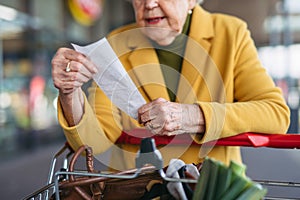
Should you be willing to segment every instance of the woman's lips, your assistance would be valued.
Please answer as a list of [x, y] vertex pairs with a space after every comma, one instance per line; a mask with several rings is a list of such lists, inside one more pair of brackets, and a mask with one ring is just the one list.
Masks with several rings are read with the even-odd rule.
[[160, 21], [164, 19], [164, 17], [154, 17], [152, 18], [146, 18], [146, 21], [150, 24], [156, 24], [160, 22]]

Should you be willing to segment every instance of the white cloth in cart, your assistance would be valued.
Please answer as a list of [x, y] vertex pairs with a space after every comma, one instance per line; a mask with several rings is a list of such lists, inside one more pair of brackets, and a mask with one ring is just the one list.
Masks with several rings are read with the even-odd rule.
[[[195, 179], [198, 179], [200, 175], [198, 170], [196, 166], [192, 164], [185, 164], [182, 160], [178, 159], [171, 159], [166, 172], [166, 176], [172, 178], [180, 178], [179, 173], [178, 175], [178, 170], [184, 166], [186, 167], [186, 171], [190, 173]], [[168, 190], [173, 197], [178, 200], [188, 200], [188, 199], [185, 193], [183, 186], [181, 182], [169, 182], [167, 185]]]

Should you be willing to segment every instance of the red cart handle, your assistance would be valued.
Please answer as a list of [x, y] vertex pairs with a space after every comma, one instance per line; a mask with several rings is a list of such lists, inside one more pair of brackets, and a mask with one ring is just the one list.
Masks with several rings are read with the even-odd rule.
[[249, 132], [251, 133], [243, 133], [238, 135], [220, 139], [216, 141], [216, 145], [227, 146], [243, 146], [258, 147], [262, 147], [283, 148], [300, 148], [300, 134], [271, 134], [253, 133]]
[[[284, 148], [289, 148], [291, 149], [296, 148], [300, 148], [300, 134], [268, 134], [247, 132], [246, 133], [242, 133], [238, 135], [220, 139], [207, 143], [209, 144], [221, 146], [238, 146], [259, 147]], [[189, 144], [200, 145], [193, 141], [191, 137], [186, 137], [186, 135], [168, 136], [154, 136], [145, 129], [135, 129], [129, 132], [123, 132], [117, 141], [117, 143], [122, 143], [139, 145], [142, 139], [146, 137], [151, 137], [155, 139], [156, 145], [165, 145], [169, 144], [176, 145], [185, 144]]]

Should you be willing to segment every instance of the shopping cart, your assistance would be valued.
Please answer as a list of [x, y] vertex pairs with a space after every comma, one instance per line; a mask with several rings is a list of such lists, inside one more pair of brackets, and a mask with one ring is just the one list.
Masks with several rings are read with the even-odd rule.
[[[145, 171], [153, 170], [157, 170], [162, 179], [169, 182], [172, 182], [197, 183], [198, 180], [181, 178], [173, 178], [167, 177], [163, 169], [162, 159], [160, 153], [156, 150], [155, 143], [153, 138], [146, 138], [150, 140], [141, 140], [145, 143], [141, 145], [140, 151], [142, 151], [144, 147], [148, 153], [151, 149], [151, 154], [138, 154], [136, 160], [136, 169], [130, 171], [130, 172], [114, 174], [108, 173], [96, 173], [85, 171], [68, 171], [69, 159], [74, 152], [67, 143], [56, 153], [52, 159], [47, 181], [46, 185], [24, 198], [24, 200], [46, 200], [51, 198], [59, 200], [60, 199], [59, 192], [60, 182], [69, 178], [69, 176], [90, 177], [99, 177], [111, 179], [135, 179]], [[243, 133], [236, 136], [229, 137], [206, 143], [206, 145], [229, 146], [254, 147], [255, 148], [263, 147], [289, 149], [300, 149], [300, 134], [271, 134], [249, 133]], [[299, 195], [300, 193], [300, 183], [296, 182], [291, 182], [267, 180], [253, 180], [256, 182], [266, 186], [291, 187], [299, 189]], [[57, 160], [62, 157], [63, 162], [61, 168], [55, 172]], [[269, 200], [284, 199], [281, 197], [273, 197], [268, 195], [263, 199]], [[290, 200], [299, 198], [283, 198]], [[145, 167], [145, 163], [152, 165]]]

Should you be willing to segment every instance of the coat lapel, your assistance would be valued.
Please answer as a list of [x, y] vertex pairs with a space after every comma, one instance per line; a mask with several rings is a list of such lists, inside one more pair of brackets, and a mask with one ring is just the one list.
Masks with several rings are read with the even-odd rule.
[[136, 49], [130, 53], [128, 59], [132, 67], [133, 73], [136, 80], [136, 84], [140, 89], [146, 99], [146, 100], [150, 101], [161, 97], [169, 100], [168, 92], [167, 92], [163, 75], [160, 66], [155, 50], [151, 46], [149, 42], [141, 42], [137, 43], [137, 41], [141, 41], [135, 38], [135, 42], [129, 41], [130, 47]]
[[210, 15], [199, 6], [196, 6], [193, 12], [193, 17], [191, 23], [189, 37], [187, 43], [183, 64], [181, 73], [181, 77], [179, 83], [177, 95], [177, 101], [183, 103], [194, 103], [198, 99], [197, 96], [196, 91], [199, 91], [199, 88], [205, 88], [206, 86], [205, 76], [207, 69], [207, 64], [209, 61], [209, 54], [211, 45], [210, 40], [214, 35], [213, 27], [213, 23]]

